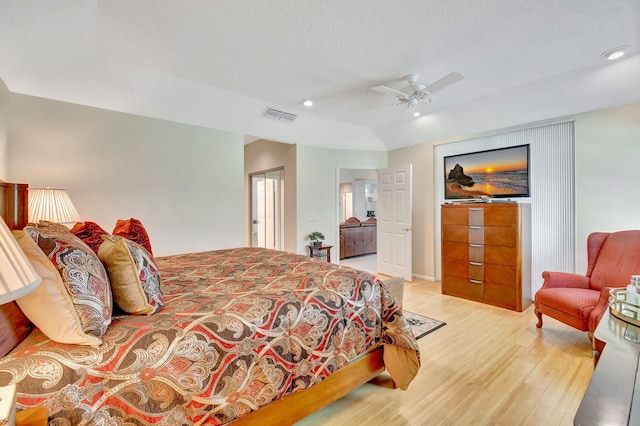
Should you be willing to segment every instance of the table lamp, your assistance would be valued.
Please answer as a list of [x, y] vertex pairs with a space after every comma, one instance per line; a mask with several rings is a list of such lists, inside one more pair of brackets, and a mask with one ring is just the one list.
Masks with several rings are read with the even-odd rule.
[[41, 277], [37, 274], [4, 221], [0, 219], [0, 305], [6, 303], [10, 302], [27, 294], [34, 290], [41, 283]]
[[[7, 303], [26, 295], [35, 289], [41, 283], [41, 277], [37, 274], [4, 221], [0, 219], [0, 305]], [[0, 387], [0, 424], [6, 424], [10, 425], [15, 423], [15, 398], [16, 390], [15, 385], [8, 385], [10, 386]]]
[[75, 223], [80, 221], [80, 217], [76, 209], [67, 193], [64, 189], [46, 188], [30, 188], [28, 200], [28, 218], [29, 222], [36, 223], [42, 220], [58, 223], [72, 227]]

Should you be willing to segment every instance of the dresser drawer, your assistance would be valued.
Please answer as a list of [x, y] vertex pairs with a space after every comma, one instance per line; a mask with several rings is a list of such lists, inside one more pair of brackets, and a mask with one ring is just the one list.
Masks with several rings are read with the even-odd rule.
[[465, 297], [469, 297], [469, 282], [467, 278], [460, 277], [443, 275], [442, 280], [442, 293], [445, 294]]
[[483, 282], [484, 280], [484, 263], [469, 262], [469, 279], [478, 282]]
[[442, 237], [443, 241], [450, 241], [457, 242], [468, 243], [469, 239], [469, 230], [468, 226], [464, 225], [444, 225], [442, 229]]
[[484, 244], [480, 244], [470, 243], [468, 246], [468, 257], [469, 261], [476, 262], [485, 262], [485, 252], [484, 248], [485, 248]]
[[516, 246], [517, 240], [517, 232], [515, 228], [511, 227], [492, 227], [486, 226], [484, 229], [484, 245], [490, 245], [509, 246], [513, 247]]
[[476, 244], [485, 244], [485, 238], [484, 236], [485, 232], [485, 228], [482, 226], [475, 225], [477, 226], [469, 226], [468, 229], [469, 236], [468, 239], [469, 243]]
[[492, 207], [487, 207], [487, 211], [485, 213], [484, 226], [493, 226], [500, 227], [504, 226], [508, 227], [513, 226], [517, 223], [517, 209], [513, 207], [499, 206], [490, 206]]
[[[499, 246], [486, 246], [486, 249], [484, 251], [484, 262], [490, 264], [494, 264], [510, 266], [516, 266], [517, 252], [515, 247]], [[471, 258], [470, 258], [470, 260], [476, 260]]]
[[515, 288], [498, 284], [486, 282], [484, 285], [484, 299], [489, 302], [500, 305], [508, 307], [514, 309], [515, 307], [516, 296], [516, 292]]
[[[471, 259], [469, 257], [470, 253], [469, 244], [465, 243], [450, 241], [443, 241], [442, 248], [443, 252], [447, 253], [447, 258], [464, 260], [466, 261]], [[475, 258], [470, 260], [480, 261], [484, 261], [484, 258], [478, 259]]]
[[460, 277], [465, 278], [469, 278], [469, 262], [465, 260], [447, 258], [442, 260], [442, 275], [448, 275]]
[[501, 265], [485, 264], [484, 273], [485, 283], [492, 283], [515, 287], [517, 282], [516, 275], [516, 268], [508, 266]]
[[476, 207], [474, 208], [469, 208], [468, 210], [469, 226], [484, 226], [484, 208], [480, 207]]
[[448, 208], [443, 208], [441, 211], [441, 221], [443, 225], [468, 225], [468, 216], [467, 209], [455, 207], [450, 207]]

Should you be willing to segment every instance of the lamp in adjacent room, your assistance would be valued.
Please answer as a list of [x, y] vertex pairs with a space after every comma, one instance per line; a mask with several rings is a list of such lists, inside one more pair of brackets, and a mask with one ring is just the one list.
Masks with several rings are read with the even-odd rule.
[[36, 223], [42, 220], [58, 223], [72, 227], [75, 223], [80, 221], [80, 217], [76, 209], [67, 193], [64, 189], [46, 188], [29, 188], [28, 207], [28, 218], [29, 222]]
[[41, 277], [37, 274], [16, 240], [3, 220], [0, 220], [0, 305], [10, 302], [26, 295], [35, 289], [41, 283]]

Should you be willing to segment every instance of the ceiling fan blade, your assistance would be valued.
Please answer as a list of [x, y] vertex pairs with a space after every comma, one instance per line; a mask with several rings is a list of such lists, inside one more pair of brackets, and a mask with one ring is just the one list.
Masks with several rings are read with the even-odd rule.
[[463, 79], [464, 76], [456, 72], [452, 72], [446, 76], [432, 83], [424, 89], [431, 94], [432, 94], [445, 88]]
[[360, 112], [359, 115], [363, 115], [367, 114], [384, 109], [385, 109], [399, 105], [406, 103], [405, 101], [401, 101], [391, 104], [389, 104], [374, 108]]
[[388, 94], [394, 96], [401, 96], [405, 97], [407, 95], [406, 94], [400, 91], [384, 86], [375, 86], [370, 89], [384, 94]]

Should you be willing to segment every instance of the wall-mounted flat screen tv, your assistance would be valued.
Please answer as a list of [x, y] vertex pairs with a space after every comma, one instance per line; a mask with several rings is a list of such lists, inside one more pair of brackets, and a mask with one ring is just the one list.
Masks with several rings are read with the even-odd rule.
[[529, 182], [529, 145], [517, 146], [449, 156], [444, 156], [445, 184], [445, 200], [451, 200], [470, 199], [483, 197], [498, 198], [530, 197]]

